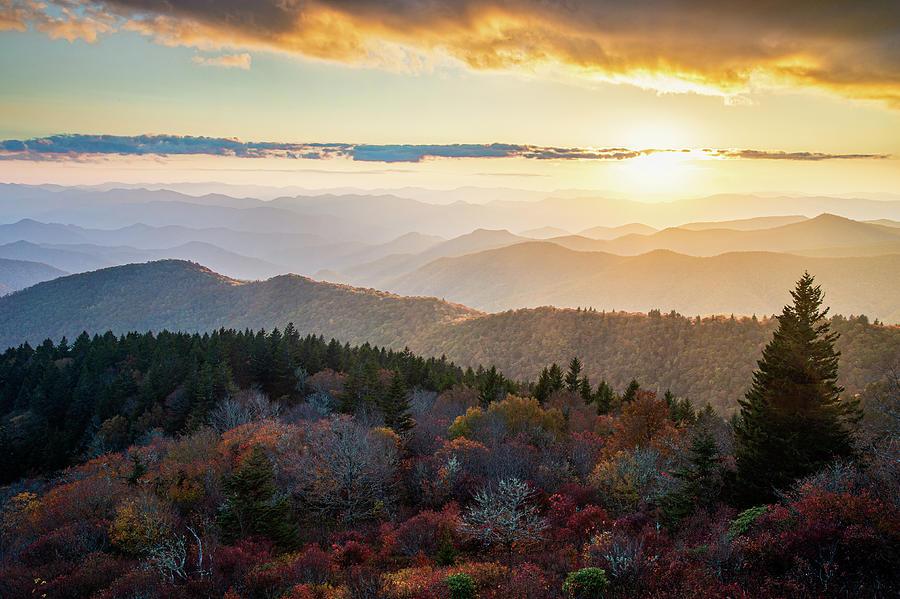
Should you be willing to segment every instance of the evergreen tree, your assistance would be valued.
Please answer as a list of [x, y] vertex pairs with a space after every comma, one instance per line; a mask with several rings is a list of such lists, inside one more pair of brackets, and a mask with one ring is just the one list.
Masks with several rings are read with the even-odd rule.
[[721, 458], [715, 438], [711, 431], [707, 422], [703, 422], [694, 432], [692, 436], [687, 465], [672, 472], [672, 476], [680, 481], [678, 488], [663, 498], [661, 504], [664, 520], [669, 528], [673, 528], [679, 522], [699, 509], [711, 507], [719, 498], [722, 486], [721, 465]]
[[591, 403], [594, 399], [592, 391], [592, 387], [589, 379], [586, 375], [585, 377], [581, 378], [578, 385], [578, 391], [580, 395], [586, 404]]
[[507, 387], [505, 378], [494, 365], [488, 370], [484, 370], [479, 381], [478, 390], [479, 388], [479, 402], [482, 407], [486, 407], [492, 402], [502, 399], [505, 395]]
[[403, 377], [399, 372], [395, 370], [390, 384], [383, 394], [380, 404], [380, 408], [386, 425], [392, 429], [398, 434], [402, 435], [412, 428], [413, 422], [409, 414], [410, 406], [410, 398]]
[[548, 368], [544, 367], [533, 390], [533, 395], [542, 406], [552, 393], [550, 377]]
[[574, 393], [578, 390], [580, 374], [582, 369], [582, 363], [577, 357], [573, 357], [569, 365], [569, 367], [564, 379], [565, 385], [567, 390]]
[[615, 393], [611, 386], [604, 380], [601, 380], [598, 386], [595, 396], [595, 401], [597, 405], [598, 414], [608, 414], [611, 408], [616, 399]]
[[359, 410], [371, 407], [375, 407], [382, 393], [382, 387], [377, 366], [373, 356], [363, 358], [350, 368], [347, 379], [344, 383], [341, 398], [341, 411], [348, 413], [355, 413]]
[[550, 389], [551, 393], [561, 390], [563, 387], [564, 383], [562, 370], [558, 364], [552, 363], [548, 372]]
[[298, 531], [290, 520], [290, 511], [286, 496], [279, 497], [274, 483], [274, 470], [263, 448], [257, 446], [252, 449], [239, 470], [223, 481], [223, 487], [227, 495], [227, 500], [218, 522], [224, 538], [228, 543], [247, 536], [264, 536], [275, 542], [280, 549], [288, 549], [296, 545]]
[[640, 389], [640, 385], [637, 380], [633, 378], [630, 382], [622, 396], [622, 404], [628, 403], [634, 400], [636, 395], [636, 392]]
[[828, 309], [821, 310], [823, 293], [810, 274], [805, 273], [792, 292], [793, 305], [785, 306], [778, 318], [778, 327], [764, 351], [746, 398], [740, 402], [741, 411], [735, 427], [737, 475], [734, 488], [738, 502], [748, 505], [770, 501], [776, 489], [786, 489], [797, 479], [814, 472], [832, 460], [853, 455], [853, 426], [862, 417], [856, 401], [840, 401], [839, 395], [844, 390], [837, 385], [839, 353], [833, 348], [838, 334], [830, 332], [830, 325], [825, 319]]
[[677, 398], [668, 388], [663, 396], [670, 411], [670, 418], [676, 425], [689, 424], [695, 424], [697, 416], [689, 399], [685, 398]]

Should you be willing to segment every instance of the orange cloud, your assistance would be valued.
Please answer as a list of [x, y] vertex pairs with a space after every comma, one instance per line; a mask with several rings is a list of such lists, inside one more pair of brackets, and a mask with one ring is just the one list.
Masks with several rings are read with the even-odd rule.
[[795, 0], [791, 2], [723, 2], [716, 0], [652, 0], [643, 2], [558, 0], [395, 0], [388, 2], [369, 0], [220, 0], [214, 3], [195, 0], [54, 0], [63, 15], [35, 17], [29, 0], [0, 0], [0, 27], [20, 28], [23, 17], [41, 30], [48, 18], [87, 22], [82, 37], [90, 41], [110, 24], [96, 15], [115, 19], [119, 28], [138, 31], [163, 43], [210, 49], [233, 48], [285, 51], [308, 57], [362, 65], [407, 69], [427, 68], [432, 61], [454, 60], [476, 70], [501, 70], [631, 84], [661, 92], [714, 94], [732, 98], [760, 89], [822, 89], [848, 98], [875, 99], [900, 108], [900, 4], [894, 0]]

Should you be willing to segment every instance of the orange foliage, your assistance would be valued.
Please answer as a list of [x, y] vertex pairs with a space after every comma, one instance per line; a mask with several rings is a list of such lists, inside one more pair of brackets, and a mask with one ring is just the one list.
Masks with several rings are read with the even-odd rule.
[[656, 399], [655, 393], [639, 389], [634, 400], [623, 405], [621, 413], [616, 420], [612, 435], [608, 441], [606, 449], [607, 454], [611, 456], [622, 450], [630, 450], [635, 448], [654, 447], [665, 453], [669, 450], [671, 443], [677, 432], [669, 417], [670, 411], [665, 401]]
[[252, 448], [258, 446], [266, 450], [277, 461], [279, 456], [291, 453], [299, 453], [304, 435], [303, 429], [294, 425], [287, 424], [279, 421], [266, 419], [247, 423], [223, 433], [219, 449], [222, 454], [232, 456], [232, 465], [235, 466], [242, 462]]
[[448, 576], [456, 574], [468, 574], [480, 589], [488, 588], [496, 585], [506, 578], [506, 569], [501, 565], [495, 562], [469, 562], [446, 567], [437, 567], [427, 566], [416, 568], [409, 568], [390, 573], [386, 573], [383, 577], [384, 585], [383, 592], [386, 599], [419, 599], [423, 597], [441, 596], [446, 593], [443, 582]]

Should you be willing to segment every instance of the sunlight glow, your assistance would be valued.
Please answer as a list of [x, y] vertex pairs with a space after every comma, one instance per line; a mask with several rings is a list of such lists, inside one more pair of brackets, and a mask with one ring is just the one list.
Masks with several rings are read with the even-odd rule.
[[695, 167], [687, 163], [697, 158], [694, 152], [658, 152], [628, 161], [618, 166], [624, 174], [628, 185], [633, 191], [640, 193], [658, 193], [675, 190], [691, 184]]

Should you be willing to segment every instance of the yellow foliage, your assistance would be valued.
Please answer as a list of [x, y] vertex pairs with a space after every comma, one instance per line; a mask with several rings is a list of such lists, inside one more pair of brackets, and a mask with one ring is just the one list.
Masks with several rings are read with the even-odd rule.
[[0, 526], [4, 531], [9, 530], [30, 530], [35, 531], [37, 516], [41, 507], [41, 502], [35, 494], [30, 492], [23, 492], [14, 496], [7, 501], [0, 512]]
[[400, 447], [401, 439], [392, 429], [385, 427], [378, 427], [373, 429], [372, 429], [370, 437], [372, 441], [386, 447]]
[[126, 553], [139, 554], [159, 545], [172, 535], [172, 517], [154, 496], [145, 495], [138, 498], [127, 499], [120, 504], [110, 528], [110, 538], [113, 544]]
[[537, 430], [541, 430], [559, 439], [565, 435], [566, 423], [562, 413], [556, 408], [543, 408], [536, 399], [509, 394], [503, 401], [490, 403], [486, 411], [479, 407], [469, 408], [465, 414], [456, 418], [449, 428], [449, 436], [453, 439], [461, 437], [470, 438], [477, 437], [479, 429], [487, 422], [499, 419], [505, 426], [507, 436], [512, 437], [531, 434]]
[[596, 488], [600, 489], [606, 501], [612, 509], [618, 509], [624, 506], [637, 506], [641, 498], [641, 492], [629, 471], [621, 469], [614, 460], [606, 460], [597, 464], [594, 470], [589, 476], [589, 483]]

